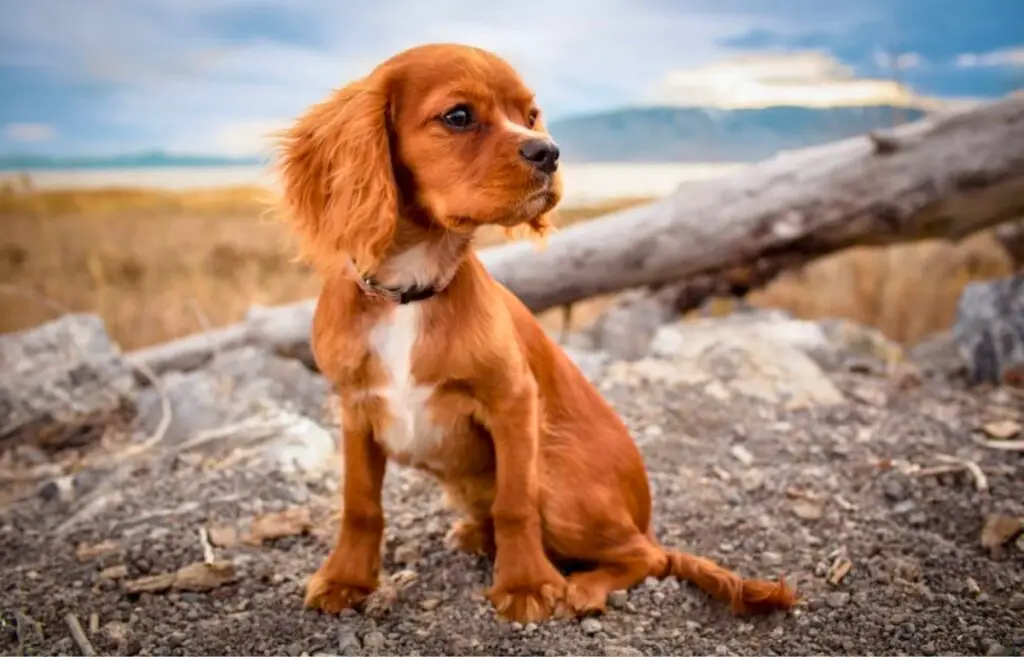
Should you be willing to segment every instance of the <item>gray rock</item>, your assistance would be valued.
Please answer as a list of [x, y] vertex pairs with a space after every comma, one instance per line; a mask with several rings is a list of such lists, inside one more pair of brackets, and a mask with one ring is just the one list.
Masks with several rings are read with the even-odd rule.
[[795, 331], [787, 337], [785, 332], [773, 334], [755, 314], [752, 319], [722, 321], [717, 319], [690, 321], [667, 325], [658, 330], [651, 345], [652, 358], [637, 362], [636, 368], [643, 376], [700, 386], [709, 394], [725, 400], [736, 395], [770, 403], [780, 403], [792, 408], [842, 403], [844, 398], [816, 363], [792, 343], [812, 344], [816, 339]]
[[[173, 417], [164, 439], [176, 442], [192, 436], [199, 431], [213, 428], [242, 419], [257, 409], [271, 404], [322, 421], [327, 421], [330, 386], [323, 377], [305, 368], [301, 363], [267, 353], [255, 347], [243, 347], [217, 355], [205, 369], [189, 372], [170, 372], [161, 379], [162, 387], [170, 402]], [[143, 428], [151, 432], [161, 419], [161, 398], [156, 390], [149, 388], [139, 395], [139, 415]]]
[[610, 355], [606, 352], [589, 349], [583, 349], [572, 347], [564, 347], [563, 350], [589, 380], [593, 382], [599, 381], [604, 373], [604, 369], [611, 360]]
[[646, 291], [636, 290], [622, 294], [617, 302], [594, 321], [588, 331], [595, 347], [608, 353], [616, 359], [633, 360], [640, 358], [647, 354], [651, 341], [659, 328], [674, 315], [672, 310], [665, 300]]
[[130, 416], [134, 409], [133, 400], [136, 384], [133, 368], [110, 338], [99, 316], [84, 314], [66, 314], [58, 319], [33, 328], [0, 336], [0, 439], [18, 442], [28, 438], [33, 444], [49, 449], [85, 444], [100, 435], [99, 428], [112, 424], [115, 419]]
[[932, 335], [915, 344], [907, 350], [907, 360], [925, 375], [934, 375], [949, 379], [958, 378], [966, 374], [966, 364], [960, 352], [953, 331], [944, 331]]
[[983, 643], [985, 650], [985, 656], [999, 656], [1008, 654], [1005, 648], [997, 642], [992, 640], [985, 640]]
[[959, 351], [967, 366], [969, 380], [973, 383], [1000, 383], [1024, 386], [1024, 273], [993, 281], [972, 283], [964, 289], [957, 306], [957, 318], [952, 331]]
[[365, 634], [362, 640], [363, 648], [372, 653], [379, 651], [384, 647], [386, 640], [385, 636], [380, 631], [372, 631]]
[[[205, 369], [189, 372], [171, 372], [161, 378], [162, 387], [170, 406], [171, 420], [165, 435], [166, 443], [183, 447], [199, 442], [194, 449], [208, 455], [214, 451], [228, 451], [241, 447], [252, 449], [262, 445], [261, 454], [285, 469], [311, 470], [326, 467], [337, 468], [335, 438], [323, 425], [330, 421], [331, 389], [326, 379], [303, 366], [299, 361], [283, 358], [249, 346], [219, 354]], [[148, 388], [139, 393], [139, 426], [147, 433], [153, 432], [163, 417], [162, 397], [156, 389]]]
[[828, 595], [826, 601], [829, 606], [835, 608], [841, 608], [847, 605], [851, 598], [851, 594], [847, 592], [836, 592]]
[[358, 637], [353, 631], [351, 627], [346, 624], [341, 624], [337, 630], [337, 646], [339, 655], [349, 655], [358, 654], [362, 647]]
[[607, 602], [610, 607], [617, 609], [623, 609], [628, 601], [628, 592], [624, 590], [616, 590], [609, 593]]
[[581, 623], [581, 628], [583, 632], [589, 635], [593, 635], [599, 633], [602, 629], [602, 624], [595, 618], [590, 617], [582, 619]]

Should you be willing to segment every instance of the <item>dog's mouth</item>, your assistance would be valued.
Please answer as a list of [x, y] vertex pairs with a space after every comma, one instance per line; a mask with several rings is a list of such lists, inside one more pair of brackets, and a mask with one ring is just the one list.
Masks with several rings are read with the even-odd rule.
[[505, 227], [514, 227], [531, 221], [551, 210], [557, 204], [558, 196], [549, 186], [532, 191], [510, 206], [508, 213], [496, 223]]

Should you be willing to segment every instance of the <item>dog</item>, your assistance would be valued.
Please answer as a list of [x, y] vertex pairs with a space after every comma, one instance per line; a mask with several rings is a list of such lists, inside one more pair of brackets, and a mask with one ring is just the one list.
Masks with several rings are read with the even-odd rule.
[[[562, 194], [558, 147], [548, 133], [533, 94], [510, 63], [488, 51], [459, 44], [427, 44], [402, 51], [309, 109], [281, 134], [279, 168], [284, 213], [298, 236], [300, 255], [323, 279], [311, 334], [316, 363], [338, 393], [344, 458], [341, 526], [333, 549], [307, 584], [304, 605], [330, 613], [360, 606], [378, 585], [383, 531], [382, 482], [389, 461], [433, 474], [460, 517], [447, 536], [451, 546], [492, 558], [494, 579], [487, 596], [500, 616], [523, 623], [604, 612], [608, 594], [651, 577], [687, 579], [740, 612], [792, 608], [796, 594], [784, 581], [746, 580], [706, 559], [662, 547], [653, 534], [649, 486], [642, 457], [618, 415], [510, 291], [491, 278], [473, 250], [473, 233], [479, 226], [524, 227], [543, 237]], [[555, 565], [585, 563], [588, 568], [566, 576]]]

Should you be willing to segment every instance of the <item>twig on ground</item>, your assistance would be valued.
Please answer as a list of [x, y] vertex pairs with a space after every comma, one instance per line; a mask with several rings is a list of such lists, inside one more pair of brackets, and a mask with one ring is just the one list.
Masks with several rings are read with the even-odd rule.
[[109, 487], [102, 491], [99, 491], [94, 495], [67, 519], [55, 528], [54, 533], [59, 536], [66, 534], [69, 530], [94, 517], [110, 504], [117, 503], [123, 499], [123, 494], [116, 490], [108, 493]]
[[262, 429], [265, 433], [273, 431], [276, 427], [271, 423], [258, 421], [251, 417], [241, 421], [197, 432], [192, 437], [176, 446], [174, 453], [184, 453], [212, 442], [216, 442], [226, 438], [231, 437], [248, 430], [257, 429]]
[[163, 519], [185, 515], [196, 511], [204, 507], [220, 504], [237, 502], [243, 497], [238, 494], [229, 494], [211, 498], [206, 498], [201, 502], [195, 500], [184, 502], [176, 507], [159, 509], [144, 513], [114, 524], [111, 531], [125, 532], [136, 526], [143, 525], [153, 520]]
[[211, 564], [215, 562], [215, 555], [214, 550], [209, 538], [209, 535], [205, 527], [201, 526], [198, 531], [200, 543], [202, 547], [204, 563]]
[[989, 491], [989, 484], [986, 476], [979, 466], [975, 462], [943, 454], [936, 455], [937, 460], [953, 465], [958, 465], [965, 469], [972, 475], [976, 490], [983, 493]]
[[17, 637], [19, 650], [19, 654], [28, 654], [24, 652], [25, 646], [31, 641], [37, 641], [42, 639], [42, 632], [40, 623], [22, 612], [15, 612], [15, 629]]
[[988, 440], [978, 437], [972, 437], [973, 441], [980, 446], [992, 449], [1007, 451], [1024, 451], [1024, 440]]
[[854, 504], [845, 499], [842, 495], [836, 494], [833, 499], [840, 507], [847, 511], [856, 511], [858, 507]]
[[95, 516], [110, 504], [118, 502], [124, 497], [119, 491], [113, 490], [126, 479], [135, 470], [133, 460], [162, 441], [173, 418], [170, 402], [156, 374], [144, 363], [133, 363], [150, 382], [161, 398], [162, 417], [154, 433], [143, 442], [130, 445], [116, 454], [102, 454], [103, 460], [108, 460], [113, 456], [121, 464], [120, 468], [109, 476], [106, 481], [81, 503], [75, 512], [55, 529], [57, 535], [62, 535], [82, 522]]
[[962, 464], [952, 464], [950, 465], [943, 465], [920, 469], [914, 472], [911, 476], [918, 477], [926, 477], [939, 476], [947, 474], [951, 474], [964, 471], [967, 468]]
[[65, 620], [71, 632], [73, 638], [83, 655], [90, 657], [97, 655], [97, 653], [90, 641], [77, 617], [73, 613], [69, 613], [65, 616]]
[[916, 468], [908, 474], [915, 477], [930, 477], [966, 471], [972, 476], [976, 490], [983, 493], [989, 491], [989, 485], [986, 474], [975, 462], [939, 453], [935, 458], [945, 464], [926, 468]]
[[152, 435], [144, 441], [128, 447], [118, 455], [124, 458], [130, 458], [145, 452], [163, 440], [173, 418], [172, 408], [168, 397], [159, 378], [149, 366], [141, 362], [133, 362], [134, 367], [146, 378], [160, 397], [161, 405], [161, 420]]

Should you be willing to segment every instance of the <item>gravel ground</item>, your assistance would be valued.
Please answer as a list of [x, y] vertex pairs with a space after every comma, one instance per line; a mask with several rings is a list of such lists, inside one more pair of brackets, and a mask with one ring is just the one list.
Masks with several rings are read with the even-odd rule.
[[[68, 514], [59, 494], [43, 494], [8, 508], [0, 518], [0, 654], [83, 654], [68, 625], [72, 613], [97, 652], [111, 654], [737, 654], [1005, 654], [1024, 655], [1024, 538], [1013, 539], [1009, 519], [1005, 547], [984, 548], [980, 540], [987, 520], [999, 515], [1024, 519], [1024, 453], [981, 448], [971, 440], [980, 426], [997, 421], [1024, 423], [1024, 398], [1006, 390], [968, 391], [929, 381], [892, 394], [882, 377], [848, 373], [833, 376], [850, 401], [842, 406], [789, 411], [734, 398], [718, 399], [685, 387], [606, 381], [605, 393], [627, 420], [647, 459], [656, 502], [656, 530], [665, 544], [689, 548], [754, 577], [788, 576], [804, 599], [792, 613], [741, 619], [688, 584], [650, 582], [612, 597], [609, 612], [600, 618], [523, 627], [498, 620], [481, 594], [491, 579], [487, 561], [445, 550], [442, 539], [451, 520], [431, 482], [414, 473], [391, 468], [387, 479], [385, 567], [390, 582], [366, 613], [329, 617], [301, 608], [304, 583], [330, 549], [336, 484], [331, 476], [301, 479], [257, 468], [210, 467], [181, 460], [136, 472], [115, 501], [68, 538], [54, 539], [53, 527]], [[203, 528], [210, 536], [209, 556], [231, 564], [225, 572], [209, 568], [205, 578], [137, 581], [204, 561]], [[973, 460], [987, 476], [989, 492], [978, 492], [970, 472], [914, 473], [912, 467], [950, 466], [941, 455]], [[252, 529], [266, 538], [256, 545], [242, 540], [256, 518], [288, 509], [293, 522]]]

